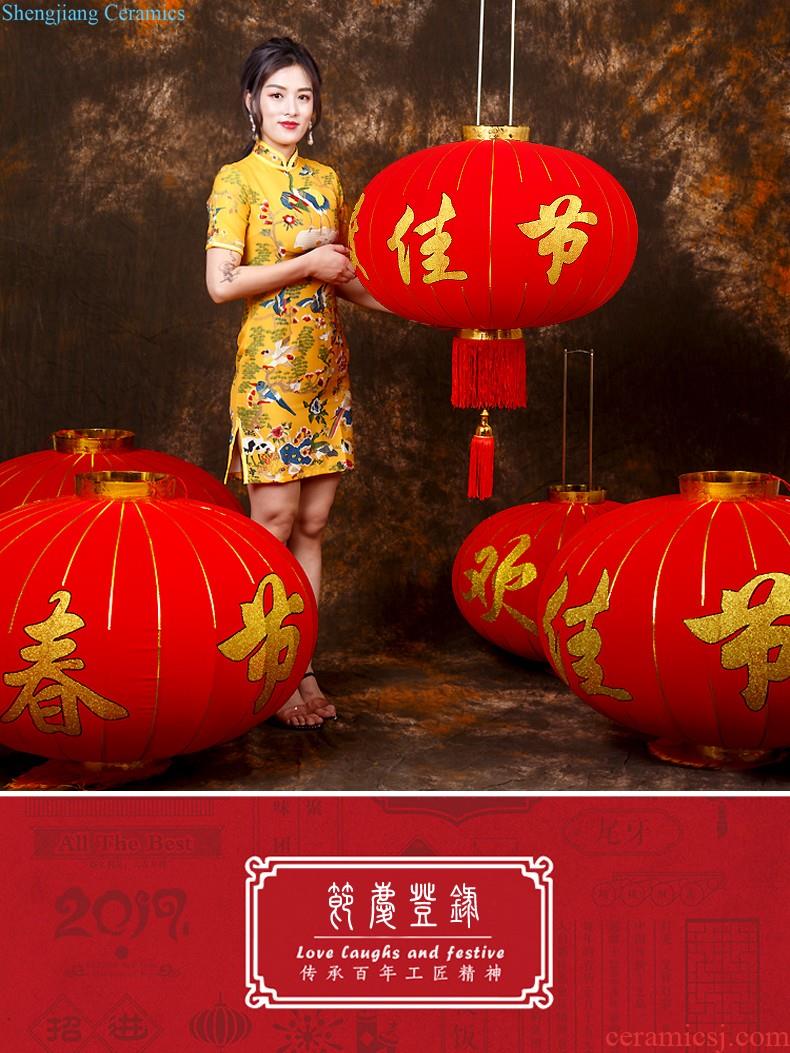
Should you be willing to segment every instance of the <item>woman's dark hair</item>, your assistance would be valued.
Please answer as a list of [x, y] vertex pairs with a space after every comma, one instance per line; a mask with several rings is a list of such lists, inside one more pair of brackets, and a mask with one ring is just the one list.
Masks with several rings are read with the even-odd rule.
[[[261, 130], [261, 117], [259, 105], [259, 97], [261, 88], [272, 75], [281, 69], [296, 65], [304, 69], [310, 81], [313, 94], [313, 128], [320, 122], [322, 109], [321, 98], [321, 75], [316, 62], [306, 47], [288, 37], [273, 37], [254, 48], [244, 63], [241, 75], [242, 100], [246, 113], [247, 109], [243, 96], [249, 91], [251, 95], [250, 109], [255, 123], [257, 135]], [[247, 153], [253, 148], [250, 146]]]

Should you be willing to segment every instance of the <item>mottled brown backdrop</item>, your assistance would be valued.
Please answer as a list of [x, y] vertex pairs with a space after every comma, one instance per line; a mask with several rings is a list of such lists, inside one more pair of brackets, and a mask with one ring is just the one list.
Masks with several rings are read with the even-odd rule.
[[[672, 490], [677, 472], [704, 468], [751, 468], [787, 474], [788, 343], [782, 297], [782, 54], [786, 41], [786, 3], [775, 0], [518, 0], [515, 123], [531, 124], [534, 140], [586, 153], [620, 179], [636, 205], [640, 247], [631, 276], [613, 301], [586, 319], [529, 334], [530, 407], [499, 416], [498, 496], [485, 507], [465, 499], [466, 443], [476, 415], [449, 409], [449, 336], [410, 323], [349, 309], [346, 316], [352, 350], [358, 468], [342, 485], [328, 541], [323, 637], [326, 647], [368, 646], [420, 638], [433, 641], [460, 631], [448, 584], [453, 555], [462, 538], [483, 515], [540, 493], [558, 475], [562, 347], [595, 347], [597, 364], [596, 474], [615, 498], [632, 499]], [[219, 474], [224, 467], [227, 431], [226, 405], [240, 307], [213, 305], [203, 285], [204, 202], [217, 167], [240, 156], [247, 132], [237, 96], [237, 70], [250, 47], [272, 33], [292, 34], [313, 48], [325, 74], [325, 114], [312, 155], [338, 168], [352, 201], [372, 175], [402, 154], [459, 137], [460, 124], [474, 120], [478, 4], [472, 0], [297, 0], [290, 4], [185, 0], [186, 21], [167, 28], [120, 24], [42, 26], [2, 22], [2, 157], [2, 365], [0, 458], [41, 448], [54, 428], [73, 426], [130, 426], [143, 444], [188, 457]], [[495, 124], [507, 121], [509, 1], [489, 0], [482, 121]], [[571, 416], [573, 463], [584, 466], [582, 398], [576, 395]]]

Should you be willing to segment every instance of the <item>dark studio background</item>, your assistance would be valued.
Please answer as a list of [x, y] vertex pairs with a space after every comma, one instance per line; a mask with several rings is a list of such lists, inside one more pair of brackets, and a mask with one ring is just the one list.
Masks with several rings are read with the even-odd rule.
[[[519, 0], [514, 121], [531, 125], [533, 140], [582, 152], [614, 173], [637, 208], [641, 242], [633, 272], [616, 298], [592, 315], [564, 326], [528, 333], [530, 404], [526, 411], [496, 414], [498, 474], [495, 500], [483, 506], [465, 499], [466, 450], [477, 415], [450, 409], [450, 334], [352, 308], [344, 311], [352, 353], [358, 470], [342, 482], [327, 541], [323, 646], [368, 649], [387, 643], [465, 635], [448, 586], [453, 555], [464, 536], [483, 516], [542, 493], [559, 472], [562, 348], [594, 346], [596, 353], [596, 479], [615, 499], [630, 500], [674, 490], [678, 472], [707, 468], [745, 468], [790, 474], [787, 439], [788, 343], [781, 288], [784, 239], [781, 187], [783, 112], [781, 59], [786, 41], [786, 5], [779, 0]], [[325, 77], [324, 117], [313, 148], [302, 152], [337, 167], [352, 202], [375, 172], [405, 153], [460, 138], [460, 124], [474, 122], [478, 7], [476, 0], [307, 0], [291, 4], [185, 1], [186, 21], [170, 27], [0, 24], [2, 101], [0, 459], [43, 448], [58, 427], [129, 427], [141, 445], [166, 450], [222, 474], [227, 448], [227, 401], [241, 306], [212, 304], [203, 285], [204, 202], [219, 165], [240, 157], [247, 132], [238, 99], [237, 72], [251, 46], [273, 33], [294, 35], [314, 51]], [[496, 125], [507, 121], [510, 2], [488, 0], [482, 121]], [[583, 472], [585, 423], [581, 377], [573, 377], [571, 475]]]

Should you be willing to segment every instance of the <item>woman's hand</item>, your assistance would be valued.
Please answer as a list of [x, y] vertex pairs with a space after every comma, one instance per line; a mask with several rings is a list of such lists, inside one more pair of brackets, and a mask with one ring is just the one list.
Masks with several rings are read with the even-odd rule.
[[342, 245], [330, 244], [318, 247], [304, 254], [302, 258], [306, 266], [309, 276], [319, 281], [337, 285], [341, 285], [352, 280], [356, 276], [349, 259], [349, 249]]

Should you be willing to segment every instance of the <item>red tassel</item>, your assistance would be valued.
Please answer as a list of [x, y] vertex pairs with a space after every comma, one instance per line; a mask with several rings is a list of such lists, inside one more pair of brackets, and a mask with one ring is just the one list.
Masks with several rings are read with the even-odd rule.
[[493, 492], [494, 459], [495, 445], [493, 433], [488, 423], [488, 410], [482, 410], [480, 424], [471, 440], [470, 449], [468, 484], [467, 497], [483, 500], [490, 498]]
[[480, 408], [487, 406], [506, 408], [521, 408], [527, 405], [526, 371], [526, 354], [524, 341], [521, 336], [513, 337], [469, 338], [464, 330], [453, 338], [452, 404], [458, 408]]

